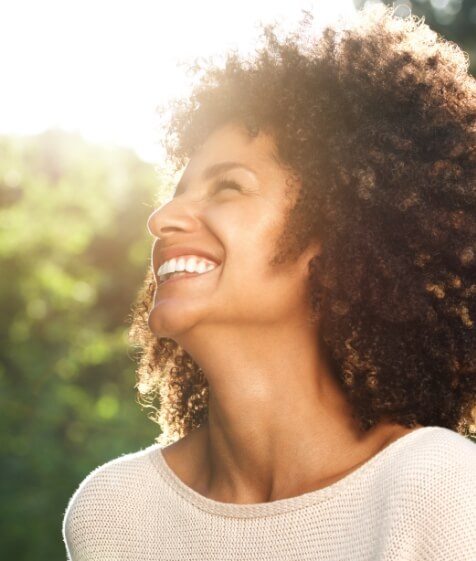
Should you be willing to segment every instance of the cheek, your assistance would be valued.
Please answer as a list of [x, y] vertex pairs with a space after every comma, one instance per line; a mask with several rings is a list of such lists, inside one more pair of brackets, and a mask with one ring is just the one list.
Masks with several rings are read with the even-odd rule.
[[232, 317], [239, 317], [252, 323], [288, 323], [294, 318], [304, 316], [309, 309], [309, 305], [304, 283], [299, 279], [290, 275], [277, 275], [272, 272], [263, 273], [247, 277], [229, 287], [227, 294], [233, 295], [226, 299], [227, 305], [227, 316]]
[[249, 199], [244, 201], [223, 203], [219, 206], [209, 209], [204, 218], [207, 227], [223, 246], [226, 254], [243, 254], [246, 259], [252, 259], [254, 254], [261, 259], [265, 254], [269, 259], [284, 224], [283, 210], [276, 207], [275, 203], [263, 200]]
[[245, 316], [249, 318], [253, 315], [263, 317], [275, 318], [284, 316], [307, 305], [307, 278], [297, 263], [274, 267], [269, 263], [276, 251], [276, 244], [281, 234], [284, 223], [284, 210], [268, 202], [266, 204], [232, 205], [222, 207], [207, 215], [207, 226], [222, 246], [224, 255], [224, 265], [220, 281], [220, 291], [224, 293], [224, 299], [220, 298], [220, 310], [230, 317]]
[[229, 255], [228, 268], [224, 268], [222, 280], [222, 286], [226, 296], [225, 300], [228, 311], [232, 309], [244, 316], [272, 320], [278, 320], [282, 321], [294, 314], [301, 313], [308, 308], [308, 283], [307, 276], [297, 264], [275, 267], [269, 264], [269, 257], [271, 253], [271, 243], [259, 249], [254, 238], [247, 238], [240, 246], [240, 251]]

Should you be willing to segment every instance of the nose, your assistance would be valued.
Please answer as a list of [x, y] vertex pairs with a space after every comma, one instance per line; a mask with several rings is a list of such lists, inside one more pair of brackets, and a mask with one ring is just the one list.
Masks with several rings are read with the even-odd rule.
[[179, 204], [178, 200], [173, 200], [155, 210], [149, 217], [147, 223], [147, 229], [151, 235], [161, 239], [164, 239], [179, 232], [190, 232], [196, 229], [199, 225], [199, 221], [191, 205]]

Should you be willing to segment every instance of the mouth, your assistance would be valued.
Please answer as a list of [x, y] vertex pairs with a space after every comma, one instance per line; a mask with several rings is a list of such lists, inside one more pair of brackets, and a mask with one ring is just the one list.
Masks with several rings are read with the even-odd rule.
[[174, 272], [167, 276], [164, 280], [160, 280], [156, 281], [157, 288], [161, 288], [165, 285], [168, 285], [178, 281], [183, 280], [210, 275], [214, 271], [222, 265], [218, 265], [212, 269], [203, 273], [182, 271], [180, 272]]

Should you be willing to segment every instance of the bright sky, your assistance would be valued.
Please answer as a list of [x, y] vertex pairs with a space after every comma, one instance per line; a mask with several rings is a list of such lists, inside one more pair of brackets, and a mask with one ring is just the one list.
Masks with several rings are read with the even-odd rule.
[[6, 0], [0, 3], [0, 133], [31, 134], [53, 127], [80, 132], [86, 139], [99, 143], [130, 146], [143, 158], [152, 162], [160, 161], [159, 130], [155, 107], [168, 98], [189, 91], [191, 79], [179, 63], [191, 61], [196, 57], [218, 56], [228, 49], [237, 48], [244, 52], [251, 48], [259, 33], [258, 22], [278, 21], [282, 29], [292, 28], [302, 17], [302, 8], [313, 12], [316, 27], [354, 11], [353, 0], [242, 0], [235, 2], [204, 0], [37, 0]]

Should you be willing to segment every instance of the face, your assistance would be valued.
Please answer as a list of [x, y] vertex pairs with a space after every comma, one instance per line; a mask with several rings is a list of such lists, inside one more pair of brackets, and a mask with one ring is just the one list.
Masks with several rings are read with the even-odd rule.
[[[276, 243], [283, 229], [288, 209], [293, 201], [293, 187], [286, 184], [289, 174], [271, 157], [274, 145], [271, 136], [262, 133], [251, 139], [239, 125], [229, 124], [213, 132], [190, 160], [182, 176], [172, 200], [152, 213], [147, 223], [150, 233], [157, 238], [152, 251], [152, 264], [158, 284], [155, 291], [154, 304], [149, 315], [149, 327], [157, 336], [173, 338], [177, 341], [199, 329], [214, 329], [227, 326], [238, 329], [289, 322], [300, 318], [306, 319], [309, 310], [307, 276], [309, 259], [318, 252], [318, 244], [311, 244], [295, 261], [274, 266], [270, 262], [276, 252]], [[206, 261], [217, 265], [202, 273], [174, 275], [164, 284], [160, 284], [157, 269], [164, 261], [172, 258], [179, 259], [179, 253], [186, 255], [207, 255]]]

